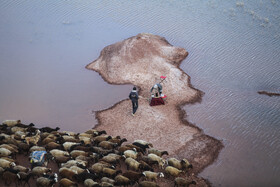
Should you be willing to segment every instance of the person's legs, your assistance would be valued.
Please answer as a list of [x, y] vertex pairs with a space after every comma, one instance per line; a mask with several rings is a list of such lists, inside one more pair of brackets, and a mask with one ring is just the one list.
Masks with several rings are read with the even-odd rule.
[[138, 101], [134, 101], [136, 102], [133, 102], [133, 114], [135, 114], [138, 107]]

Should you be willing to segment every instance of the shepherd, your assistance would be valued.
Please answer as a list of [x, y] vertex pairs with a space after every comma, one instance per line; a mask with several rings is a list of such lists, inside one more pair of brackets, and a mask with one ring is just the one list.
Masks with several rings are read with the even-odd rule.
[[137, 88], [134, 86], [132, 91], [130, 93], [129, 97], [132, 102], [132, 110], [133, 108], [132, 116], [134, 116], [138, 107], [138, 100], [139, 96], [138, 98]]

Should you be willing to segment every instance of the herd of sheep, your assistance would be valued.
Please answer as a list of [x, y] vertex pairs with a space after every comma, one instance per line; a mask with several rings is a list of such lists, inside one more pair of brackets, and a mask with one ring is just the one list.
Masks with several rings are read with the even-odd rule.
[[[56, 185], [63, 187], [80, 186], [92, 187], [97, 186], [107, 187], [114, 186], [133, 186], [148, 187], [159, 186], [157, 178], [163, 177], [169, 180], [174, 180], [174, 186], [185, 186], [194, 185], [197, 183], [188, 177], [192, 166], [187, 159], [179, 160], [175, 158], [168, 158], [168, 152], [155, 149], [151, 143], [141, 140], [136, 140], [132, 143], [128, 143], [126, 139], [118, 136], [114, 137], [107, 135], [105, 131], [89, 130], [84, 133], [76, 133], [64, 131], [60, 132], [58, 127], [54, 129], [49, 127], [37, 128], [32, 123], [29, 125], [22, 124], [19, 120], [5, 120], [0, 127], [0, 180], [7, 186], [11, 184], [18, 186], [30, 186], [29, 181], [31, 178], [35, 180], [38, 187], [44, 187]], [[34, 162], [30, 163], [30, 167], [26, 167], [19, 165], [16, 159], [16, 155], [29, 155], [36, 151], [46, 151], [44, 158], [46, 163], [40, 164]], [[52, 162], [56, 163], [59, 169], [57, 173], [47, 166]]]

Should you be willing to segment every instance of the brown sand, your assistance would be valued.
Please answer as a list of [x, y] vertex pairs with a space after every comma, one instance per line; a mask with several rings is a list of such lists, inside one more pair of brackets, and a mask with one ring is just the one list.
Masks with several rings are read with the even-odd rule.
[[[164, 38], [150, 34], [138, 34], [138, 35], [112, 45], [106, 47], [102, 50], [98, 59], [87, 65], [87, 69], [93, 70], [97, 72], [102, 76], [104, 80], [111, 84], [132, 84], [137, 86], [140, 91], [139, 93], [143, 98], [139, 100], [139, 107], [134, 118], [131, 114], [132, 110], [131, 102], [129, 99], [121, 101], [110, 108], [102, 111], [97, 111], [96, 117], [99, 123], [96, 129], [101, 130], [106, 130], [108, 134], [115, 136], [119, 135], [128, 139], [128, 142], [138, 139], [146, 140], [152, 143], [155, 148], [168, 151], [171, 156], [179, 159], [186, 158], [190, 160], [194, 167], [193, 171], [196, 175], [206, 167], [214, 162], [223, 146], [220, 141], [203, 133], [203, 131], [194, 125], [184, 120], [185, 112], [181, 109], [182, 105], [193, 103], [201, 101], [202, 92], [192, 87], [190, 81], [190, 77], [179, 68], [181, 62], [187, 57], [188, 53], [185, 49], [173, 46], [167, 42]], [[149, 91], [154, 84], [159, 81], [161, 75], [167, 76], [167, 82], [163, 83], [163, 93], [167, 95], [167, 102], [165, 105], [150, 107], [147, 98], [150, 98]], [[209, 185], [208, 181], [194, 176], [199, 183], [199, 186], [205, 186]], [[159, 186], [171, 186], [170, 182], [166, 181]]]

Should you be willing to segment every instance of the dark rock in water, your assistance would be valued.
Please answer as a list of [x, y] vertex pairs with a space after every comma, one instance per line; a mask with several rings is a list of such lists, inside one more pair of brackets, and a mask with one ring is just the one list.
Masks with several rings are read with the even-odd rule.
[[280, 96], [280, 93], [269, 92], [265, 91], [258, 91], [258, 94], [265, 95], [270, 96], [268, 97], [275, 96]]

